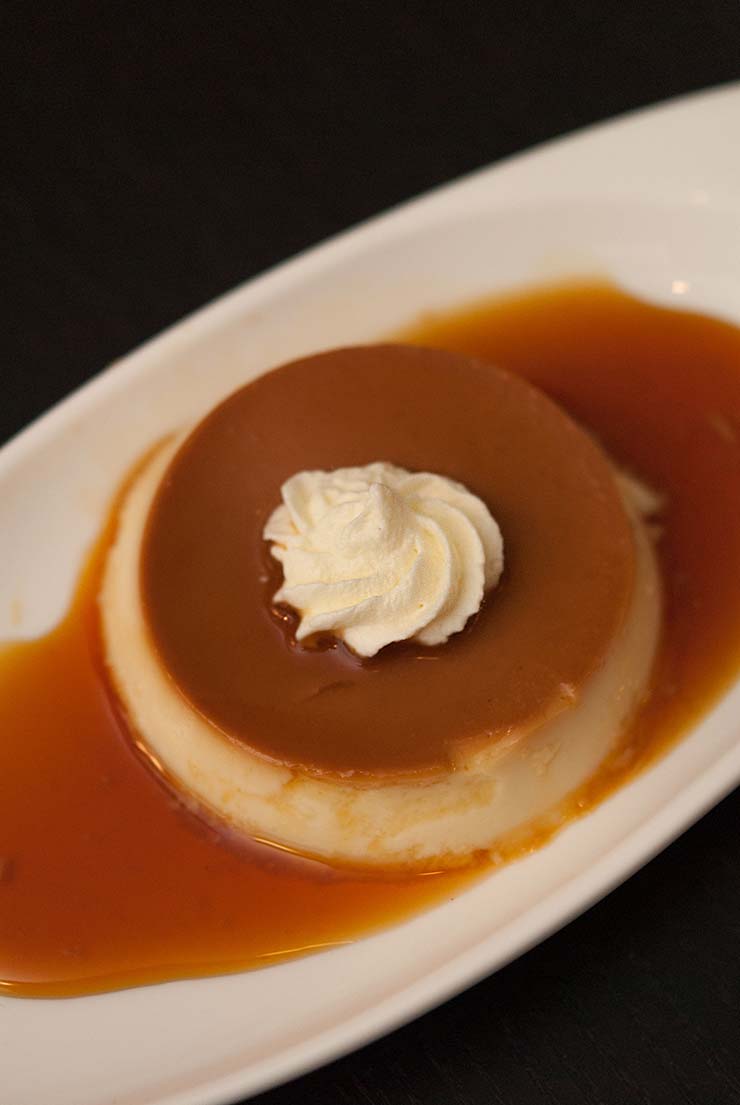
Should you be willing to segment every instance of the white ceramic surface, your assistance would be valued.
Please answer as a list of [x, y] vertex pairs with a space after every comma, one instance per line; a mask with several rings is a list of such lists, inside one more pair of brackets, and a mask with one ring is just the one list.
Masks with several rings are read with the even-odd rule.
[[[322, 246], [232, 293], [133, 353], [33, 425], [0, 453], [0, 638], [19, 634], [14, 619], [21, 603], [23, 635], [32, 636], [56, 622], [67, 603], [76, 572], [118, 479], [149, 443], [265, 368], [294, 355], [344, 342], [373, 339], [426, 311], [544, 278], [592, 272], [605, 273], [654, 301], [700, 308], [740, 322], [740, 145], [740, 84], [654, 108], [554, 143], [450, 185]], [[53, 1001], [0, 998], [0, 1100], [3, 1105], [195, 1105], [235, 1100], [328, 1060], [398, 1025], [499, 967], [581, 911], [646, 861], [740, 781], [740, 684], [667, 757], [545, 848], [411, 922], [356, 944], [245, 975], [175, 983], [86, 998]]]

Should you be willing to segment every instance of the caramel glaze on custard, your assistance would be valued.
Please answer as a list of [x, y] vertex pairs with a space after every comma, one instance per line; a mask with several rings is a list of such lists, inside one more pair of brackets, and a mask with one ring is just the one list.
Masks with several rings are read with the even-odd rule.
[[[152, 637], [163, 664], [187, 699], [219, 729], [274, 761], [325, 774], [382, 777], [442, 772], [468, 751], [527, 729], [572, 703], [585, 679], [603, 660], [631, 600], [635, 566], [631, 527], [607, 460], [595, 443], [545, 396], [514, 375], [461, 355], [400, 345], [379, 345], [339, 350], [296, 361], [266, 375], [235, 393], [199, 424], [172, 461], [150, 512], [141, 561], [142, 598]], [[384, 649], [373, 660], [360, 660], [343, 647], [307, 648], [296, 645], [269, 607], [281, 575], [269, 565], [261, 530], [280, 497], [281, 482], [298, 471], [366, 464], [379, 458], [412, 470], [430, 470], [457, 480], [483, 499], [503, 530], [505, 563], [504, 578], [465, 630], [434, 649], [410, 643]]]
[[[358, 936], [455, 894], [471, 872], [397, 878], [362, 878], [255, 845], [238, 846], [185, 809], [139, 757], [106, 686], [99, 650], [96, 601], [100, 567], [110, 531], [93, 555], [68, 615], [58, 628], [39, 640], [7, 646], [0, 657], [0, 986], [13, 994], [74, 994], [146, 982], [241, 969]], [[612, 456], [662, 491], [666, 498], [659, 548], [666, 598], [665, 631], [650, 698], [618, 748], [594, 778], [565, 803], [558, 816], [502, 847], [500, 861], [542, 844], [559, 826], [596, 804], [674, 741], [717, 697], [740, 668], [740, 330], [712, 319], [648, 306], [599, 283], [541, 289], [421, 324], [403, 337], [485, 358], [531, 378], [601, 438]]]

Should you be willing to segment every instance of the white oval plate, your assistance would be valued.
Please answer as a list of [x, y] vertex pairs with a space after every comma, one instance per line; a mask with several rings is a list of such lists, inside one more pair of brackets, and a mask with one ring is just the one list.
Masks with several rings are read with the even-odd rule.
[[[740, 144], [740, 84], [654, 108], [554, 143], [443, 188], [322, 246], [232, 293], [131, 354], [25, 431], [0, 453], [0, 532], [2, 539], [0, 638], [19, 633], [12, 616], [22, 603], [24, 636], [34, 635], [52, 625], [64, 611], [83, 554], [99, 525], [112, 491], [133, 460], [158, 436], [199, 413], [237, 385], [289, 357], [336, 344], [375, 339], [429, 309], [447, 307], [523, 283], [575, 273], [605, 273], [653, 301], [691, 305], [740, 322]], [[201, 1105], [246, 1096], [325, 1062], [406, 1021], [506, 963], [607, 893], [727, 793], [740, 780], [739, 685], [668, 756], [540, 851], [410, 922], [352, 945], [256, 972], [68, 1000], [0, 999], [1, 1098], [16, 1105]]]

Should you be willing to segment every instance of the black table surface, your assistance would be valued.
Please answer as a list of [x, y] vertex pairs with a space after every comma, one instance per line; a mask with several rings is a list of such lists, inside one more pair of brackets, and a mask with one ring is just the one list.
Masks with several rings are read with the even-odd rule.
[[[275, 0], [223, 4], [71, 2], [64, 4], [5, 3], [2, 22], [5, 139], [0, 167], [0, 209], [3, 223], [0, 441], [110, 361], [211, 298], [306, 246], [438, 183], [573, 128], [669, 96], [740, 77], [740, 4], [735, 0], [695, 0], [691, 3], [559, 2], [555, 0], [300, 4]], [[332, 1103], [479, 1105], [483, 1103], [740, 1103], [740, 836], [737, 792], [601, 904], [507, 968], [407, 1027], [321, 1070], [258, 1097], [261, 1105]]]

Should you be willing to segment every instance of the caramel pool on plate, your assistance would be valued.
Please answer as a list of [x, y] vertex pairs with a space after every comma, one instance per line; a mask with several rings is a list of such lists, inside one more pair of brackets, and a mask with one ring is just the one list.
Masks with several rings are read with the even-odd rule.
[[[96, 554], [64, 624], [41, 641], [7, 647], [0, 660], [0, 774], [0, 976], [8, 993], [73, 994], [151, 981], [235, 970], [357, 936], [453, 895], [478, 872], [403, 878], [364, 877], [226, 838], [179, 803], [146, 764], [130, 740], [102, 675], [95, 604], [100, 554]], [[740, 497], [740, 336], [735, 328], [710, 319], [651, 307], [602, 285], [577, 285], [533, 292], [420, 326], [406, 339], [472, 354], [529, 377], [597, 436], [611, 457], [665, 495], [659, 551], [665, 594], [664, 633], [650, 698], [622, 742], [595, 777], [552, 818], [502, 849], [504, 859], [542, 842], [558, 825], [597, 802], [662, 750], [704, 712], [737, 672], [740, 653]]]

